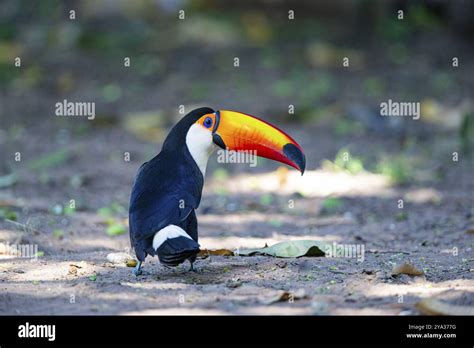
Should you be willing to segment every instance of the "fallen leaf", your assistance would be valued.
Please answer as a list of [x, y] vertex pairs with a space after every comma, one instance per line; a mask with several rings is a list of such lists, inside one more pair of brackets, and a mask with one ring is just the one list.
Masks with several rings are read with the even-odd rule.
[[281, 291], [276, 295], [272, 297], [265, 300], [261, 301], [262, 303], [267, 305], [272, 304], [278, 302], [289, 301], [293, 301], [298, 299], [302, 299], [307, 297], [306, 291], [304, 289], [300, 289], [298, 290], [293, 292], [289, 291]]
[[237, 277], [236, 278], [232, 278], [232, 279], [226, 282], [226, 286], [229, 288], [237, 288], [241, 286], [242, 285], [242, 281]]
[[141, 139], [146, 141], [153, 142], [161, 142], [166, 134], [164, 126], [165, 121], [164, 116], [162, 111], [158, 110], [151, 111], [132, 113], [128, 115], [124, 118], [123, 125], [126, 130]]
[[68, 275], [77, 275], [79, 266], [72, 264], [69, 265]]
[[275, 244], [271, 246], [258, 249], [239, 250], [239, 256], [267, 255], [270, 256], [288, 258], [292, 257], [313, 256], [326, 256], [324, 251], [326, 248], [326, 244], [317, 241], [309, 240], [296, 240], [292, 241], [286, 241]]
[[57, 238], [62, 238], [64, 235], [64, 231], [60, 229], [55, 229], [53, 232], [53, 236]]
[[127, 259], [126, 266], [129, 267], [135, 267], [138, 263], [138, 261], [134, 259], [129, 259], [128, 261]]
[[112, 263], [115, 264], [125, 264], [129, 267], [135, 267], [137, 263], [137, 261], [130, 255], [126, 253], [109, 253], [107, 256], [107, 260]]
[[445, 315], [468, 316], [474, 316], [474, 307], [470, 306], [451, 305], [449, 303], [432, 298], [425, 298], [416, 304], [416, 308], [425, 315]]
[[474, 234], [474, 226], [470, 226], [466, 231], [467, 234]]
[[3, 188], [13, 186], [17, 181], [17, 176], [15, 173], [11, 173], [11, 174], [0, 176], [0, 188]]
[[60, 165], [67, 161], [70, 157], [70, 153], [64, 149], [60, 149], [60, 150], [41, 156], [28, 163], [29, 169], [34, 171], [41, 170]]
[[420, 204], [425, 203], [430, 203], [439, 204], [442, 200], [442, 195], [437, 191], [431, 188], [423, 188], [419, 189], [413, 190], [405, 194], [405, 198], [408, 202]]
[[[6, 200], [0, 199], [0, 207], [18, 207], [18, 203], [16, 201]], [[0, 186], [1, 188], [1, 183]]]
[[126, 226], [120, 223], [116, 223], [111, 225], [107, 228], [107, 234], [110, 236], [120, 235], [125, 233], [127, 230]]
[[394, 267], [392, 271], [392, 277], [393, 275], [406, 274], [412, 276], [419, 276], [424, 275], [423, 271], [416, 268], [416, 267], [409, 263], [405, 263], [401, 265], [399, 265]]
[[198, 253], [198, 257], [202, 258], [206, 258], [210, 256], [210, 255], [223, 256], [233, 256], [235, 255], [233, 251], [226, 249], [219, 249], [211, 250], [207, 249], [203, 249]]
[[69, 265], [77, 268], [81, 268], [85, 267], [85, 262], [83, 261], [81, 261], [80, 264], [71, 264]]
[[278, 178], [279, 186], [280, 189], [283, 189], [286, 185], [288, 181], [289, 171], [287, 167], [280, 166], [275, 172]]
[[241, 301], [246, 303], [253, 302], [257, 302], [261, 304], [269, 304], [279, 300], [282, 298], [285, 298], [285, 290], [280, 290], [258, 286], [253, 285], [246, 283], [248, 284], [242, 284], [234, 289], [233, 289], [232, 293], [232, 297], [236, 299], [236, 301]]
[[0, 218], [6, 219], [7, 220], [16, 221], [18, 220], [18, 216], [17, 212], [14, 211], [9, 208], [0, 208]]

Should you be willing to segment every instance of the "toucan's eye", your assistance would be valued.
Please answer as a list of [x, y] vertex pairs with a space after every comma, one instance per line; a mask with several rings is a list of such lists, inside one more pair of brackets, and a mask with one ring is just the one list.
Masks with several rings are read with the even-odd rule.
[[213, 121], [211, 117], [206, 117], [206, 118], [203, 123], [203, 124], [206, 128], [210, 128], [212, 125]]

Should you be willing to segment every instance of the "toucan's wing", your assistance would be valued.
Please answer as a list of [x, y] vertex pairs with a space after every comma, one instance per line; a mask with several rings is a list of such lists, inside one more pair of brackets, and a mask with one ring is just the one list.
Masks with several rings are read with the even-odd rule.
[[129, 220], [131, 237], [138, 241], [152, 236], [161, 229], [171, 224], [178, 225], [187, 218], [192, 211], [196, 208], [192, 197], [185, 193], [180, 192], [147, 190], [141, 193], [131, 205], [129, 216]]
[[193, 175], [179, 176], [176, 174], [183, 171], [188, 172], [185, 168], [178, 167], [184, 165], [175, 159], [164, 158], [160, 155], [141, 166], [137, 174], [131, 196], [129, 214], [130, 235], [133, 246], [134, 241], [142, 240], [152, 236], [161, 229], [171, 224], [179, 225], [195, 209], [199, 206], [201, 188]]
[[[152, 241], [156, 232], [171, 224], [180, 226], [189, 224], [188, 220], [192, 220], [192, 213], [199, 205], [202, 190], [203, 178], [196, 164], [189, 161], [180, 161], [178, 156], [173, 153], [168, 153], [162, 152], [141, 167], [138, 171], [132, 191], [130, 202], [129, 216], [130, 240], [139, 260], [144, 260], [147, 254], [153, 254]], [[187, 233], [197, 234], [197, 228], [193, 227], [196, 232], [191, 231]]]

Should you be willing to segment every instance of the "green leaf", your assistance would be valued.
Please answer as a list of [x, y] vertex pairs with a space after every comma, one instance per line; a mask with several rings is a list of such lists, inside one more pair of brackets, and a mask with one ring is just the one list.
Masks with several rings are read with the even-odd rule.
[[329, 211], [337, 210], [337, 209], [342, 207], [343, 206], [343, 202], [340, 198], [332, 197], [328, 197], [330, 198], [326, 198], [323, 202], [323, 208]]
[[283, 224], [283, 222], [281, 220], [277, 219], [271, 219], [269, 222], [272, 226], [278, 228], [282, 226]]
[[294, 257], [311, 256], [326, 256], [324, 251], [326, 248], [326, 244], [317, 241], [309, 240], [295, 240], [293, 241], [286, 241], [275, 244], [269, 247], [253, 249], [241, 250], [239, 252], [240, 257], [241, 256], [266, 255], [270, 256], [288, 258]]
[[97, 214], [105, 217], [109, 217], [113, 215], [113, 210], [109, 207], [102, 207], [97, 210]]
[[34, 171], [36, 170], [40, 170], [59, 165], [64, 163], [69, 157], [68, 151], [62, 149], [55, 152], [45, 155], [41, 157], [28, 163], [29, 169]]
[[53, 236], [57, 238], [63, 237], [64, 235], [64, 231], [60, 229], [55, 229], [53, 232]]
[[63, 211], [64, 215], [73, 215], [75, 212], [76, 211], [75, 208], [71, 208], [69, 205], [65, 205], [67, 206], [64, 206], [64, 210]]
[[0, 188], [3, 188], [13, 186], [17, 181], [17, 176], [15, 173], [11, 173], [11, 174], [0, 176]]
[[111, 203], [110, 207], [114, 213], [122, 213], [126, 212], [125, 206], [124, 208], [120, 203], [116, 202], [112, 202], [112, 205]]
[[263, 206], [267, 206], [271, 204], [272, 204], [273, 200], [273, 196], [270, 194], [263, 194], [260, 198], [260, 204], [265, 205]]
[[229, 175], [226, 169], [224, 168], [217, 168], [213, 173], [213, 179], [216, 180], [224, 181], [229, 178]]
[[14, 211], [10, 209], [6, 208], [0, 208], [0, 218], [9, 219], [7, 220], [17, 221], [18, 217], [17, 213]]
[[117, 224], [110, 225], [107, 229], [107, 233], [109, 236], [113, 236], [123, 234], [126, 232], [126, 226], [122, 224], [116, 223]]
[[95, 275], [91, 275], [89, 278], [90, 281], [96, 281], [97, 279], [97, 275], [93, 274]]

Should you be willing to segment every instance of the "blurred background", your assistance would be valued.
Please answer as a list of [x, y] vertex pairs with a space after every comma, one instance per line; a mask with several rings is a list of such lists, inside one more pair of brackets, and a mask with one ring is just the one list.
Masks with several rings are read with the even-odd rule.
[[[0, 29], [0, 142], [1, 146], [0, 187], [17, 196], [47, 196], [58, 201], [80, 194], [82, 203], [96, 208], [116, 200], [126, 205], [132, 180], [138, 166], [156, 154], [169, 128], [181, 117], [180, 106], [187, 112], [198, 106], [237, 110], [260, 116], [285, 128], [301, 142], [307, 153], [308, 178], [315, 169], [346, 174], [374, 173], [386, 177], [391, 185], [441, 185], [444, 189], [455, 183], [472, 192], [472, 180], [468, 180], [472, 157], [473, 119], [472, 107], [473, 73], [473, 4], [469, 1], [333, 1], [315, 3], [311, 1], [150, 1], [43, 1], [37, 3], [3, 0]], [[219, 164], [213, 159], [209, 164], [214, 194], [223, 195], [232, 190], [225, 179], [230, 175], [274, 171], [279, 165], [262, 159], [256, 169], [247, 165]], [[348, 185], [341, 179], [325, 191], [324, 177], [288, 183], [286, 170], [281, 168], [270, 191], [283, 183], [290, 185], [286, 191], [327, 196]], [[96, 102], [96, 118], [90, 121], [85, 118], [55, 117], [55, 103], [64, 101]], [[421, 120], [399, 117], [380, 117], [380, 103], [389, 100], [421, 103]], [[264, 185], [255, 179], [242, 185], [253, 190]], [[369, 189], [376, 177], [372, 177], [365, 186], [354, 181], [355, 189]], [[453, 151], [459, 153], [459, 162], [452, 162]], [[21, 57], [21, 67], [14, 67], [15, 57]], [[349, 67], [343, 67], [343, 57], [349, 57]], [[21, 161], [15, 161], [15, 153], [21, 153]], [[130, 58], [130, 67], [123, 66], [126, 58]], [[130, 153], [130, 162], [125, 161], [124, 153]], [[70, 19], [70, 10], [75, 10], [75, 19]], [[294, 11], [294, 20], [289, 20], [289, 11]], [[453, 57], [458, 58], [458, 67], [453, 66]], [[399, 10], [403, 11], [403, 20], [398, 20]], [[239, 67], [234, 66], [235, 57], [239, 59]]]
[[[0, 217], [42, 231], [24, 238], [39, 244], [46, 256], [66, 252], [89, 252], [127, 248], [127, 211], [131, 184], [139, 166], [158, 153], [169, 129], [181, 117], [180, 106], [187, 112], [198, 106], [236, 110], [264, 118], [289, 132], [306, 150], [307, 172], [303, 175], [260, 158], [256, 169], [244, 164], [219, 164], [213, 156], [209, 162], [204, 197], [198, 214], [205, 247], [262, 246], [264, 242], [304, 236], [367, 243], [367, 247], [424, 250], [429, 256], [443, 246], [466, 245], [464, 231], [474, 223], [473, 141], [474, 1], [438, 1], [365, 0], [355, 1], [257, 1], [115, 0], [51, 1], [1, 0], [0, 21]], [[388, 100], [421, 103], [421, 119], [380, 116], [380, 104]], [[55, 103], [64, 101], [95, 102], [96, 118], [55, 116]], [[13, 226], [2, 222], [4, 239], [14, 238]], [[408, 209], [400, 210], [396, 203], [402, 197]], [[288, 200], [296, 200], [295, 209], [289, 209]], [[21, 57], [21, 67], [15, 67], [15, 57]], [[343, 57], [349, 57], [349, 67], [343, 67]], [[70, 19], [70, 10], [75, 10], [75, 19]], [[289, 11], [294, 11], [294, 20], [289, 20]], [[125, 58], [130, 58], [130, 66], [124, 66]], [[397, 19], [402, 9], [403, 20]]]
[[[0, 29], [0, 102], [1, 186], [12, 186], [21, 175], [19, 190], [47, 192], [54, 195], [49, 186], [68, 180], [78, 184], [69, 188], [76, 191], [88, 180], [95, 202], [97, 189], [126, 185], [123, 190], [109, 193], [127, 195], [128, 185], [137, 166], [156, 154], [169, 128], [180, 118], [179, 107], [183, 106], [186, 113], [197, 106], [238, 110], [259, 116], [290, 129], [307, 151], [309, 170], [325, 167], [355, 173], [363, 170], [384, 174], [395, 184], [435, 182], [449, 174], [446, 162], [454, 151], [461, 152], [464, 160], [471, 155], [473, 127], [472, 112], [473, 34], [473, 4], [469, 1], [331, 1], [315, 3], [311, 1], [162, 1], [43, 1], [37, 3], [3, 0]], [[408, 118], [384, 118], [379, 115], [380, 103], [389, 100], [421, 103], [421, 122]], [[64, 101], [96, 102], [96, 119], [55, 117], [55, 103]], [[210, 160], [210, 176], [218, 166], [217, 176], [225, 177], [228, 172], [250, 171], [245, 165], [218, 165]], [[277, 168], [276, 164], [261, 160], [253, 173]], [[353, 161], [336, 163], [346, 151]], [[23, 154], [20, 163], [13, 160], [16, 152]], [[350, 66], [343, 68], [342, 57], [348, 57]], [[21, 67], [14, 67], [15, 57], [21, 57]], [[131, 162], [123, 162], [124, 152], [129, 152]], [[404, 20], [398, 20], [398, 10], [404, 11]], [[70, 10], [75, 10], [75, 20], [70, 19]], [[458, 58], [458, 67], [453, 67], [453, 57]], [[294, 11], [294, 20], [289, 20], [289, 11]], [[128, 56], [131, 67], [123, 66]], [[239, 58], [239, 67], [234, 66], [234, 58]], [[453, 175], [458, 183], [460, 172]], [[30, 170], [22, 170], [28, 162]]]

